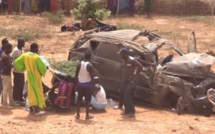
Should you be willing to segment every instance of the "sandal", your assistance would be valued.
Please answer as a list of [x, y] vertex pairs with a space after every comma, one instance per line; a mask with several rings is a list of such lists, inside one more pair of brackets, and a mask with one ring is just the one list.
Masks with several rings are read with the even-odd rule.
[[89, 115], [84, 118], [87, 120], [94, 118], [93, 116]]

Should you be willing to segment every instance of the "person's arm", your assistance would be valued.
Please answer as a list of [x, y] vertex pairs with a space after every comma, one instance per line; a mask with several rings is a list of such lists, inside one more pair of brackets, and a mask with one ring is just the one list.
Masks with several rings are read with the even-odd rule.
[[36, 68], [41, 75], [44, 76], [47, 70], [47, 68], [45, 64], [41, 59], [39, 56], [38, 56], [35, 61], [36, 67], [38, 68]]
[[79, 63], [76, 67], [75, 80], [75, 84], [74, 82], [75, 86], [75, 88], [78, 82], [78, 77], [81, 66], [81, 63]]
[[18, 57], [18, 52], [15, 50], [14, 49], [10, 55], [12, 59], [13, 57], [13, 60], [17, 59], [19, 56]]
[[17, 58], [14, 62], [14, 65], [17, 71], [24, 72], [26, 70], [24, 62], [24, 55], [21, 55], [21, 56]]
[[89, 72], [92, 82], [94, 79], [94, 69], [93, 65], [89, 63], [87, 66], [87, 71]]
[[8, 56], [6, 57], [2, 57], [2, 62], [5, 66], [9, 68], [13, 68], [13, 66], [11, 62], [11, 60]]
[[131, 80], [135, 80], [136, 78], [140, 73], [143, 68], [143, 66], [136, 60], [132, 60], [132, 63], [134, 67], [135, 65], [135, 70], [132, 75], [130, 79]]
[[58, 88], [59, 84], [59, 81], [57, 84], [56, 82], [50, 90], [56, 90], [54, 89]]

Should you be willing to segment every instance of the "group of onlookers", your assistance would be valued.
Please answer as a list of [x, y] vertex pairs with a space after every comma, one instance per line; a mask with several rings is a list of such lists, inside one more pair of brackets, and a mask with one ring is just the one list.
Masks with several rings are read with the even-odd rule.
[[[24, 53], [23, 48], [25, 46], [25, 42], [24, 39], [20, 38], [18, 40], [18, 44], [13, 50], [13, 47], [8, 41], [5, 37], [2, 41], [1, 56], [1, 79], [3, 88], [2, 95], [2, 104], [3, 108], [11, 108], [14, 106], [22, 104], [24, 101], [23, 93], [23, 89], [25, 81], [24, 75], [24, 71], [27, 70], [28, 96], [29, 105], [31, 109], [31, 111], [35, 113], [35, 114], [40, 112], [39, 108], [44, 108], [45, 105], [43, 93], [42, 82], [42, 76], [45, 74], [46, 70], [46, 66], [42, 60], [37, 53], [38, 53], [38, 46], [36, 43], [32, 43], [30, 47], [30, 52], [26, 53]], [[12, 82], [11, 73], [12, 67], [13, 69], [13, 85], [12, 87]], [[9, 104], [7, 101], [9, 97]]]
[[66, 12], [70, 12], [71, 8], [72, 10], [72, 5], [75, 3], [72, 3], [72, 0], [0, 0], [1, 5], [1, 9], [4, 11], [11, 12], [19, 12], [21, 9], [21, 11], [26, 13], [35, 12], [39, 13], [45, 11], [57, 12], [57, 11], [61, 10], [65, 10]]
[[[86, 69], [88, 62], [86, 62], [84, 67], [80, 64], [81, 70], [77, 71], [79, 82], [72, 80], [71, 76], [67, 75], [63, 79], [58, 82], [54, 84], [52, 88], [48, 88], [42, 81], [42, 76], [44, 76], [46, 72], [49, 67], [47, 63], [42, 56], [38, 56], [39, 48], [38, 44], [34, 43], [30, 44], [30, 52], [24, 53], [23, 47], [25, 46], [25, 40], [19, 37], [17, 46], [13, 48], [13, 47], [5, 37], [2, 41], [2, 47], [0, 50], [1, 61], [0, 64], [1, 73], [0, 86], [1, 84], [0, 90], [3, 89], [2, 94], [2, 104], [3, 108], [12, 108], [17, 105], [17, 106], [26, 103], [26, 106], [29, 107], [29, 111], [34, 114], [42, 114], [44, 113], [43, 109], [47, 106], [45, 105], [50, 103], [52, 108], [63, 109], [69, 109], [72, 104], [78, 104], [78, 112], [84, 99], [82, 99], [85, 95], [85, 104], [87, 107], [87, 111], [89, 114], [89, 107], [91, 106], [98, 110], [105, 110], [107, 103], [106, 96], [105, 92], [103, 88], [100, 84], [100, 81], [98, 77], [92, 78]], [[80, 87], [82, 80], [86, 82], [90, 81], [90, 86], [96, 88], [90, 88], [90, 90], [82, 90]], [[78, 93], [75, 93], [75, 86], [77, 82], [78, 87]], [[25, 82], [25, 76], [24, 71], [27, 71], [27, 82]], [[48, 97], [46, 102], [44, 95], [48, 92]], [[13, 87], [12, 84], [12, 77], [11, 72], [13, 68]], [[90, 119], [92, 117], [88, 114], [86, 119]], [[91, 55], [85, 55], [87, 60]], [[88, 84], [82, 84], [87, 88]], [[95, 83], [92, 83], [92, 79], [94, 79]], [[8, 101], [8, 97], [9, 99], [9, 104]]]
[[[24, 84], [24, 73], [16, 70], [13, 65], [13, 61], [15, 61], [18, 57], [24, 53], [22, 49], [25, 45], [25, 42], [22, 38], [18, 39], [18, 43], [16, 47], [13, 50], [11, 45], [5, 37], [2, 41], [2, 47], [0, 50], [1, 60], [0, 65], [1, 77], [0, 82], [2, 86], [0, 89], [2, 92], [2, 103], [3, 107], [11, 107], [15, 105], [15, 100], [18, 104], [19, 103], [23, 101], [22, 95], [22, 91]], [[13, 67], [13, 76], [14, 87], [12, 87], [12, 83], [11, 82], [12, 80], [11, 75], [11, 71]], [[9, 105], [7, 101], [9, 96]], [[3, 92], [2, 90], [3, 88]]]
[[[38, 55], [39, 49], [39, 45], [33, 42], [30, 46], [30, 52], [24, 53], [23, 48], [25, 45], [25, 41], [19, 37], [17, 46], [13, 49], [12, 45], [8, 41], [5, 37], [2, 41], [2, 47], [0, 50], [1, 61], [0, 64], [1, 74], [0, 85], [3, 85], [2, 106], [5, 108], [11, 108], [16, 105], [23, 103], [25, 98], [26, 105], [30, 107], [29, 108], [30, 113], [38, 115], [39, 114], [43, 114], [46, 112], [42, 110], [48, 105], [54, 109], [70, 109], [71, 105], [77, 105], [77, 110], [76, 119], [80, 119], [80, 109], [83, 104], [83, 101], [86, 108], [86, 114], [85, 119], [90, 119], [94, 118], [89, 113], [90, 106], [91, 107], [97, 110], [105, 110], [108, 104], [105, 91], [100, 82], [100, 78], [95, 75], [94, 66], [90, 62], [92, 56], [91, 52], [86, 52], [84, 56], [84, 60], [80, 62], [77, 66], [76, 71], [75, 78], [70, 77], [72, 76], [67, 75], [61, 80], [55, 83], [52, 88], [48, 88], [42, 81], [42, 76], [44, 76], [49, 66], [43, 57]], [[122, 86], [121, 91], [122, 104], [118, 107], [122, 109], [124, 105], [124, 111], [121, 115], [127, 115], [133, 117], [135, 114], [135, 110], [133, 102], [133, 94], [136, 83], [136, 78], [139, 74], [143, 68], [143, 66], [136, 59], [132, 57], [131, 53], [127, 48], [123, 48], [118, 52], [123, 60], [122, 65]], [[13, 87], [11, 80], [11, 71], [13, 67]], [[24, 71], [28, 72], [27, 73], [27, 82], [25, 82]], [[44, 96], [47, 92], [48, 97], [46, 100]], [[7, 101], [9, 96], [9, 104]], [[25, 91], [22, 90], [25, 86]], [[0, 92], [2, 89], [0, 86]]]

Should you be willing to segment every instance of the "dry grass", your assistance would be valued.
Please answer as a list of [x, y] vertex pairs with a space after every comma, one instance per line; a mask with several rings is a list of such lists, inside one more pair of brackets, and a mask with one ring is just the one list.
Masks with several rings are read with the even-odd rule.
[[34, 41], [35, 39], [46, 38], [51, 38], [52, 36], [49, 29], [46, 27], [47, 23], [46, 21], [37, 22], [38, 20], [35, 23], [34, 21], [31, 17], [27, 16], [18, 15], [15, 15], [11, 16], [7, 16], [5, 20], [9, 23], [0, 24], [0, 36], [4, 36], [9, 37], [13, 39], [16, 39], [20, 37], [24, 38], [27, 41]]
[[54, 24], [58, 24], [62, 22], [63, 22], [64, 18], [63, 12], [61, 11], [60, 11], [56, 13], [48, 12], [44, 12], [40, 15], [42, 15], [42, 17], [46, 17], [49, 21], [50, 23]]
[[214, 19], [209, 16], [188, 16], [190, 17], [186, 16], [188, 17], [180, 17], [180, 18], [189, 22], [195, 23], [199, 23], [200, 22], [205, 24], [209, 26], [214, 26]]
[[117, 23], [117, 26], [118, 30], [127, 29], [132, 29], [139, 30], [143, 30], [144, 28], [144, 26], [137, 25], [133, 24], [123, 23]]
[[[137, 29], [141, 30], [145, 29], [153, 31], [154, 30], [158, 30], [158, 34], [163, 37], [173, 42], [179, 46], [182, 50], [186, 51], [187, 47], [187, 43], [190, 32], [193, 30], [196, 32], [197, 44], [198, 49], [202, 51], [207, 51], [209, 45], [210, 49], [215, 49], [214, 40], [214, 34], [213, 32], [215, 29], [212, 24], [215, 20], [208, 17], [201, 17], [197, 16], [191, 17], [183, 17], [161, 16], [153, 16], [153, 18], [148, 19], [141, 16], [130, 17], [124, 16], [120, 16], [119, 18], [113, 17], [106, 20], [105, 21], [111, 24], [114, 24], [118, 26], [118, 29]], [[0, 16], [1, 21], [0, 24], [0, 36], [5, 36], [14, 40], [21, 36], [28, 41], [32, 42], [32, 41], [41, 43], [43, 46], [43, 52], [51, 53], [55, 53], [59, 52], [61, 53], [65, 53], [71, 45], [78, 37], [82, 33], [78, 32], [72, 33], [68, 32], [64, 33], [61, 33], [60, 30], [61, 25], [66, 23], [71, 22], [72, 18], [64, 17], [64, 21], [57, 24], [51, 23], [50, 20], [45, 17], [37, 16], [12, 15], [11, 15], [5, 16]], [[157, 23], [157, 20], [164, 20], [167, 24], [161, 24]], [[50, 49], [49, 46], [56, 46]]]

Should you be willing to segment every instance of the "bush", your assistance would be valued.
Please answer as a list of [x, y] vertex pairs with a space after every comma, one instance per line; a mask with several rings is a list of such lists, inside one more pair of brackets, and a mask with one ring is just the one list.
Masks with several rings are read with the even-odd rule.
[[57, 24], [62, 22], [63, 20], [63, 12], [60, 11], [56, 13], [48, 12], [43, 12], [42, 15], [43, 17], [47, 17], [50, 22], [54, 24]]
[[76, 8], [72, 10], [71, 11], [72, 15], [74, 15], [76, 20], [80, 20], [82, 23], [83, 24], [87, 19], [92, 17], [92, 18], [100, 20], [104, 20], [102, 19], [109, 17], [111, 13], [110, 11], [103, 8], [100, 8], [99, 5], [100, 0], [79, 0], [78, 3], [78, 8]]
[[71, 61], [63, 61], [57, 62], [53, 59], [48, 59], [49, 63], [51, 67], [52, 68], [57, 70], [61, 72], [72, 76], [73, 77], [75, 76], [76, 68], [76, 67], [79, 62], [78, 60], [74, 58], [74, 59], [69, 60]]

